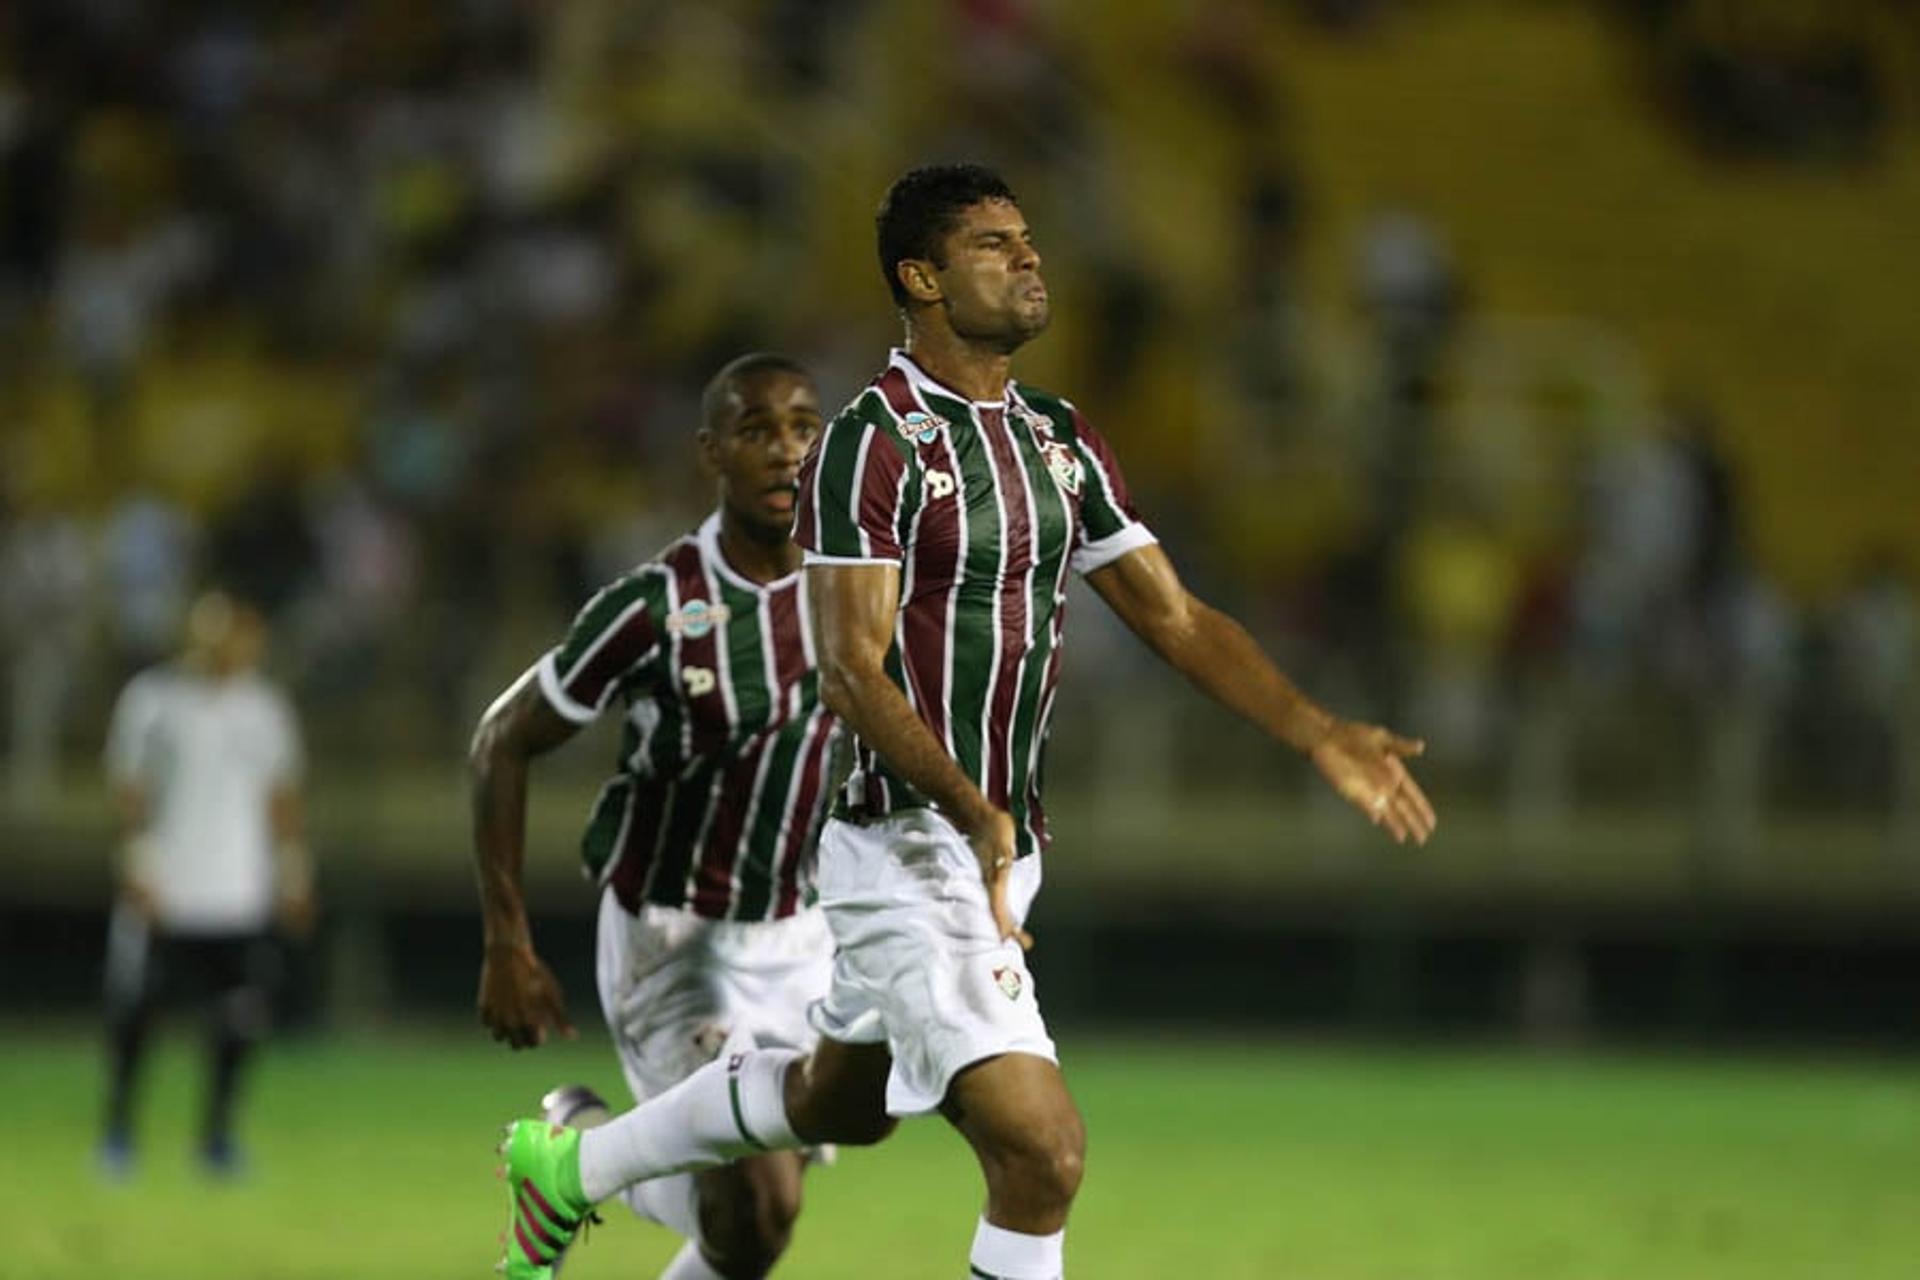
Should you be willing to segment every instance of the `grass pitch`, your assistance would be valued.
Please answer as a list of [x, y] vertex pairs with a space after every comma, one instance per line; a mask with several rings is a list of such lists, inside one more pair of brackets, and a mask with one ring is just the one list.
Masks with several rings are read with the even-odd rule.
[[[1067, 1068], [1092, 1130], [1088, 1177], [1069, 1237], [1070, 1274], [1100, 1280], [1657, 1280], [1914, 1277], [1920, 1261], [1920, 1072], [1911, 1064], [1825, 1064], [1634, 1058], [1559, 1059], [1498, 1052], [1348, 1050], [1300, 1046], [1106, 1040], [1067, 1035]], [[245, 1116], [252, 1171], [241, 1185], [209, 1186], [192, 1171], [188, 1142], [198, 1083], [193, 1046], [178, 1032], [160, 1047], [146, 1094], [139, 1172], [126, 1186], [100, 1184], [91, 1165], [100, 1068], [90, 1037], [0, 1027], [0, 1094], [11, 1104], [0, 1174], [0, 1276], [6, 1280], [423, 1279], [489, 1276], [505, 1199], [491, 1173], [496, 1125], [557, 1080], [582, 1079], [617, 1097], [619, 1073], [599, 1040], [512, 1055], [471, 1032], [280, 1044], [260, 1063]], [[781, 1276], [797, 1280], [950, 1280], [961, 1273], [978, 1203], [977, 1175], [961, 1142], [931, 1119], [809, 1178], [809, 1206]], [[677, 1242], [618, 1211], [571, 1262], [567, 1280], [653, 1277]]]

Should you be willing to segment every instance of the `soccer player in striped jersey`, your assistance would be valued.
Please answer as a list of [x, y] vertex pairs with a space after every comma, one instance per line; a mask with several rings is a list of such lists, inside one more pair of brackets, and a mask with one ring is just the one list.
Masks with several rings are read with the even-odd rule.
[[1011, 355], [1046, 327], [1051, 308], [1033, 239], [1012, 192], [990, 170], [956, 165], [910, 171], [890, 188], [877, 220], [881, 267], [906, 324], [907, 346], [824, 432], [803, 473], [795, 536], [804, 548], [824, 699], [859, 737], [854, 769], [820, 841], [820, 894], [837, 946], [831, 991], [812, 1011], [822, 1037], [814, 1051], [747, 1050], [704, 1068], [667, 1094], [574, 1141], [551, 1138], [537, 1121], [512, 1125], [506, 1147], [515, 1177], [564, 1192], [571, 1213], [632, 1182], [753, 1150], [877, 1137], [892, 1117], [939, 1109], [974, 1148], [987, 1183], [986, 1213], [976, 1227], [968, 1274], [983, 1280], [1055, 1280], [1064, 1273], [1064, 1225], [1081, 1176], [1085, 1133], [1036, 1001], [1022, 925], [1050, 839], [1039, 787], [1063, 633], [1066, 573], [1075, 570], [1156, 653], [1208, 695], [1307, 757], [1337, 792], [1398, 841], [1428, 839], [1436, 815], [1402, 762], [1422, 747], [1382, 728], [1337, 719], [1294, 688], [1240, 625], [1191, 596], [1134, 509], [1113, 451], [1068, 400], [1011, 379]]
[[[797, 546], [790, 539], [799, 465], [822, 425], [817, 393], [805, 370], [787, 358], [757, 353], [731, 362], [707, 387], [699, 445], [719, 484], [720, 508], [697, 529], [591, 598], [562, 640], [497, 700], [481, 720], [472, 746], [474, 831], [486, 936], [478, 1010], [495, 1037], [519, 1048], [540, 1044], [550, 1030], [571, 1034], [559, 985], [535, 951], [520, 891], [528, 765], [617, 703], [625, 716], [618, 769], [601, 791], [582, 842], [586, 866], [601, 886], [596, 973], [605, 1016], [636, 1099], [660, 1093], [712, 1058], [725, 1042], [806, 1049], [813, 1041], [805, 1010], [828, 987], [832, 943], [813, 891], [815, 845], [826, 807], [834, 718], [821, 704]], [[744, 1280], [765, 1275], [784, 1248], [800, 1203], [801, 1157], [783, 1151], [635, 1188], [629, 1205], [689, 1238], [665, 1280]], [[558, 1221], [518, 1187], [507, 1238], [509, 1274], [542, 1275], [559, 1252]], [[577, 1122], [580, 1108], [605, 1105], [577, 1088], [550, 1095], [549, 1117]]]

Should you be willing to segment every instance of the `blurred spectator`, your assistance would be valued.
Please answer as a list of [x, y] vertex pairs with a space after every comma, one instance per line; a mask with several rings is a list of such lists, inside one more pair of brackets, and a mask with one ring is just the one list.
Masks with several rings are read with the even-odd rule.
[[1640, 16], [1662, 53], [1660, 67], [1691, 131], [1709, 148], [1739, 157], [1766, 156], [1805, 159], [1861, 157], [1877, 145], [1890, 113], [1873, 23], [1865, 5], [1810, 6], [1791, 0], [1765, 0], [1730, 6], [1706, 0], [1639, 0]]
[[8, 779], [14, 801], [27, 809], [40, 803], [54, 778], [64, 717], [81, 666], [90, 611], [94, 566], [85, 529], [75, 515], [29, 501], [19, 503], [10, 516], [0, 509], [0, 635], [9, 658], [10, 707]]
[[111, 611], [110, 621], [116, 664], [122, 676], [156, 661], [172, 647], [183, 619], [196, 555], [194, 520], [180, 507], [149, 490], [135, 488], [120, 499], [107, 518], [101, 537], [101, 576]]
[[1853, 582], [1827, 610], [1807, 647], [1807, 679], [1794, 708], [1795, 740], [1805, 745], [1795, 758], [1796, 774], [1816, 796], [1845, 804], [1884, 807], [1899, 792], [1902, 750], [1913, 750], [1916, 664], [1920, 664], [1920, 610], [1911, 585], [1892, 556], [1870, 557]]

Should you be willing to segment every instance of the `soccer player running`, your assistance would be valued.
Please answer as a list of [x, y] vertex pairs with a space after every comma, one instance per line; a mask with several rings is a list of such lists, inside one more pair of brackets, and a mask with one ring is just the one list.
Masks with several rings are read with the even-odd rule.
[[[582, 842], [586, 865], [601, 885], [596, 967], [603, 1012], [635, 1099], [658, 1095], [713, 1058], [724, 1043], [802, 1050], [813, 1044], [805, 1009], [828, 988], [832, 940], [813, 894], [814, 853], [829, 790], [826, 775], [837, 722], [821, 703], [798, 548], [791, 539], [799, 466], [822, 426], [817, 392], [804, 368], [782, 356], [755, 353], [727, 364], [705, 390], [699, 448], [718, 481], [720, 506], [697, 530], [593, 596], [562, 640], [499, 698], [481, 719], [471, 747], [473, 823], [485, 935], [478, 1012], [495, 1037], [519, 1049], [541, 1044], [551, 1030], [571, 1035], [559, 984], [534, 950], [521, 890], [528, 766], [619, 701], [626, 720], [617, 773], [602, 790]], [[767, 1274], [785, 1247], [800, 1205], [802, 1158], [795, 1152], [758, 1153], [720, 1168], [636, 1186], [625, 1198], [632, 1209], [688, 1238], [662, 1280], [750, 1280]], [[548, 1275], [582, 1214], [559, 1207], [571, 1201], [515, 1185], [504, 1270], [511, 1276]], [[580, 1111], [605, 1105], [578, 1086], [548, 1094], [548, 1118], [578, 1123]]]
[[1240, 625], [1191, 596], [1133, 509], [1112, 450], [1067, 400], [1010, 379], [1010, 356], [1045, 328], [1051, 311], [1034, 242], [1011, 190], [990, 170], [959, 165], [909, 171], [890, 188], [877, 218], [880, 261], [908, 335], [879, 378], [827, 427], [804, 473], [795, 535], [804, 547], [825, 701], [859, 735], [854, 768], [820, 843], [820, 895], [837, 947], [831, 991], [812, 1011], [823, 1038], [810, 1056], [777, 1049], [732, 1053], [648, 1104], [584, 1134], [523, 1120], [508, 1129], [508, 1175], [574, 1215], [628, 1183], [754, 1151], [883, 1137], [895, 1116], [938, 1109], [974, 1148], [988, 1186], [969, 1271], [988, 1280], [1053, 1280], [1063, 1274], [1064, 1225], [1082, 1174], [1085, 1133], [1036, 1001], [1021, 924], [1039, 886], [1048, 833], [1038, 783], [1061, 653], [1065, 574], [1074, 569], [1156, 653], [1214, 699], [1310, 759], [1332, 788], [1398, 841], [1424, 842], [1435, 828], [1434, 810], [1403, 764], [1422, 744], [1331, 715], [1294, 688]]
[[102, 1172], [120, 1178], [133, 1170], [135, 1097], [156, 1004], [166, 990], [189, 980], [210, 998], [209, 1075], [200, 1138], [201, 1166], [216, 1177], [241, 1172], [241, 1154], [233, 1136], [236, 1102], [251, 1053], [269, 1029], [272, 980], [279, 964], [271, 935], [276, 923], [290, 934], [305, 935], [313, 916], [312, 873], [302, 831], [302, 751], [296, 714], [284, 693], [258, 671], [266, 647], [266, 622], [252, 606], [218, 590], [202, 594], [189, 609], [184, 650], [177, 659], [137, 674], [121, 693], [113, 711], [105, 756], [112, 793], [124, 827], [124, 854], [109, 932], [106, 983], [109, 1059], [107, 1114], [100, 1152]]

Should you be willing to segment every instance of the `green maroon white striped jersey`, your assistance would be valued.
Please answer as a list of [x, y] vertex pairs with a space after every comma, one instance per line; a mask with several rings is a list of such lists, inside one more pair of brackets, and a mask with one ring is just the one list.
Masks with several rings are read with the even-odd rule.
[[[1069, 402], [1030, 386], [1013, 383], [1004, 402], [972, 402], [936, 382], [897, 349], [886, 370], [825, 428], [802, 471], [795, 534], [810, 563], [891, 563], [901, 566], [900, 608], [886, 670], [937, 738], [992, 804], [1005, 808], [1017, 824], [1021, 855], [1044, 848], [1050, 840], [1040, 794], [1044, 752], [1059, 671], [1067, 570], [1088, 573], [1155, 539], [1133, 512], [1122, 473], [1108, 445]], [[861, 743], [839, 805], [847, 817], [875, 816], [928, 803]]]
[[729, 567], [719, 545], [719, 518], [716, 514], [657, 556], [596, 594], [579, 613], [563, 642], [537, 663], [537, 682], [554, 710], [574, 723], [587, 723], [619, 696], [627, 708], [617, 773], [602, 789], [582, 844], [587, 867], [632, 912], [643, 902], [687, 909], [707, 918], [758, 921], [786, 917], [813, 900], [814, 847], [829, 799], [827, 775], [836, 722], [819, 701], [815, 654], [799, 573], [760, 586]]

